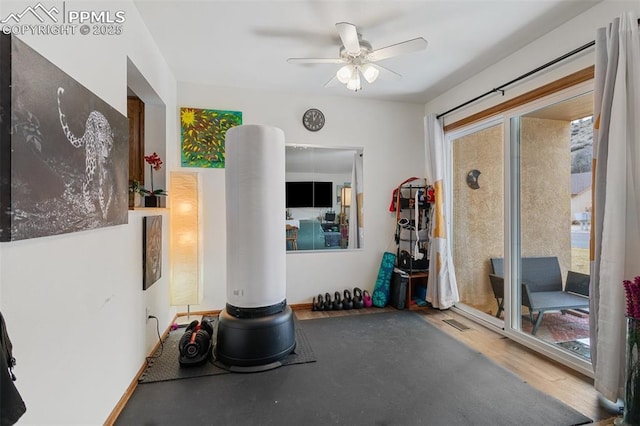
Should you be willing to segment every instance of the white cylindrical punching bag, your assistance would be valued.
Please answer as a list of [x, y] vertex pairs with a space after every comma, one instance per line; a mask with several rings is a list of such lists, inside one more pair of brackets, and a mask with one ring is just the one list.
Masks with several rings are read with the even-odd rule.
[[284, 133], [278, 128], [260, 125], [242, 125], [228, 130], [226, 134], [226, 186], [227, 252], [227, 304], [218, 317], [216, 341], [214, 353], [217, 360], [239, 371], [261, 371], [277, 367], [295, 348], [295, 324], [292, 310], [286, 303], [285, 186], [285, 156]]
[[260, 125], [244, 125], [229, 129], [226, 134], [226, 207], [227, 229], [227, 302], [231, 305], [244, 308], [264, 307], [281, 303], [286, 297], [285, 194], [285, 141], [283, 131], [278, 128]]

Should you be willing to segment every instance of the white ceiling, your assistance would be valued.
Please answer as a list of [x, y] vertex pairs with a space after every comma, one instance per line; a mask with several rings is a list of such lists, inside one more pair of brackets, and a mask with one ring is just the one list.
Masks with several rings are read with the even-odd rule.
[[[281, 91], [312, 95], [351, 96], [376, 99], [424, 103], [462, 82], [596, 4], [601, 0], [501, 0], [493, 1], [471, 0], [447, 1], [420, 0], [406, 1], [268, 1], [220, 0], [198, 1], [136, 0], [135, 4], [178, 81], [191, 82], [217, 86]], [[362, 35], [376, 49], [417, 37], [424, 37], [429, 44], [426, 50], [381, 61], [380, 64], [402, 75], [403, 79], [380, 79], [370, 86], [364, 81], [362, 90], [355, 94], [339, 84], [329, 88], [323, 86], [335, 75], [338, 65], [296, 65], [285, 62], [288, 57], [338, 58], [340, 42], [334, 24], [342, 21], [354, 23]]]

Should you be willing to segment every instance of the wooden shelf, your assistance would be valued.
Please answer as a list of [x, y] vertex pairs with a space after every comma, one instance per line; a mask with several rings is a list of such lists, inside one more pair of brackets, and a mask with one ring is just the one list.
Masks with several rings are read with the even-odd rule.
[[422, 308], [416, 304], [412, 304], [412, 295], [414, 292], [414, 285], [423, 281], [426, 288], [429, 273], [426, 271], [419, 271], [417, 272], [407, 273], [408, 275], [407, 283], [406, 306], [408, 310]]

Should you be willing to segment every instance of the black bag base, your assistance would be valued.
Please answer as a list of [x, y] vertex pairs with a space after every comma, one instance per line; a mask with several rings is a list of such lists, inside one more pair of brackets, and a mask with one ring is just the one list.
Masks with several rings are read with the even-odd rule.
[[394, 271], [392, 275], [392, 278], [390, 286], [390, 300], [389, 304], [397, 309], [405, 309], [407, 304], [406, 296], [407, 294], [408, 276], [400, 272]]

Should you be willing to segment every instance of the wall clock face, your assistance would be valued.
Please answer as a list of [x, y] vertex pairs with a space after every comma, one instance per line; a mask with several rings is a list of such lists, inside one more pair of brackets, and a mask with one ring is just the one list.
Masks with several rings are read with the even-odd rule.
[[323, 113], [317, 109], [313, 108], [308, 110], [304, 113], [302, 121], [305, 128], [310, 131], [319, 131], [324, 126], [325, 122], [325, 118]]

